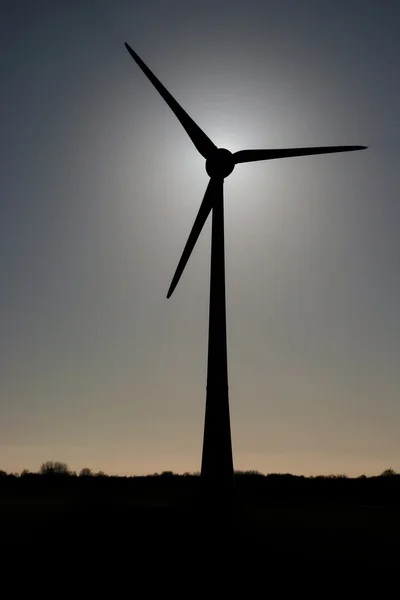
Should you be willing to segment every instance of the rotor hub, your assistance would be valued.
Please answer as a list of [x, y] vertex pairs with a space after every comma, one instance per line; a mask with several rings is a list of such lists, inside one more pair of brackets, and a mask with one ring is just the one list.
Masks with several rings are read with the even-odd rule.
[[231, 174], [234, 169], [235, 164], [234, 160], [233, 155], [229, 150], [223, 148], [219, 148], [215, 154], [211, 157], [206, 160], [206, 171], [210, 177], [214, 177], [225, 178]]

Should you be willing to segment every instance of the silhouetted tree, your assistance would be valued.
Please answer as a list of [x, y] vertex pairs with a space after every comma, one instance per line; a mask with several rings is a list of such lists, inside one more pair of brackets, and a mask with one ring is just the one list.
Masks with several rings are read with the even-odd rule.
[[47, 461], [41, 465], [40, 470], [41, 475], [70, 475], [70, 472], [66, 463], [55, 461]]
[[391, 468], [385, 470], [379, 475], [382, 477], [388, 477], [397, 475], [397, 473]]
[[93, 475], [92, 470], [89, 468], [82, 468], [79, 474], [80, 477], [88, 477]]
[[1, 470], [0, 471], [0, 477], [7, 477], [7, 473], [5, 471]]

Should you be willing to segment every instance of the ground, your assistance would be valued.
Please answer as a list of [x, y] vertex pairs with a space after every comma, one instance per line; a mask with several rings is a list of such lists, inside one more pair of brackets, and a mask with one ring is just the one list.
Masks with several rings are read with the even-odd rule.
[[0, 491], [0, 524], [2, 536], [1, 546], [8, 551], [30, 552], [34, 550], [45, 550], [53, 552], [66, 552], [82, 556], [127, 554], [136, 560], [148, 556], [153, 561], [167, 561], [207, 556], [209, 560], [219, 561], [222, 554], [226, 557], [292, 562], [327, 563], [342, 561], [359, 561], [372, 564], [395, 564], [400, 558], [400, 510], [397, 504], [361, 504], [352, 498], [350, 502], [313, 501], [307, 498], [269, 496], [256, 490], [236, 493], [231, 507], [226, 503], [221, 507], [212, 500], [207, 510], [199, 494], [199, 487], [182, 480], [161, 480], [130, 484], [113, 483], [105, 478], [103, 482], [54, 483], [10, 486]]

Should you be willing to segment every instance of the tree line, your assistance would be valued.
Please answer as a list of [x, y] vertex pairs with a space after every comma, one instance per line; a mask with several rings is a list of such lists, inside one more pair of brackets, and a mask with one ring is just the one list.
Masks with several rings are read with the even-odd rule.
[[[101, 470], [96, 472], [88, 467], [84, 467], [78, 472], [69, 468], [67, 463], [58, 461], [47, 461], [42, 464], [37, 472], [33, 472], [26, 469], [22, 470], [21, 473], [8, 473], [0, 468], [0, 477], [19, 477], [21, 478], [34, 475], [50, 476], [89, 477], [100, 477], [127, 478], [127, 476], [110, 475]], [[366, 476], [364, 473], [356, 478], [350, 478], [345, 474], [335, 474], [311, 476], [305, 476], [293, 475], [289, 473], [274, 473], [264, 474], [256, 470], [235, 471], [235, 477], [271, 478], [271, 477], [311, 479], [322, 480], [326, 479], [330, 480], [345, 479], [372, 479], [378, 477], [400, 477], [400, 474], [390, 467], [384, 470], [378, 475]], [[175, 473], [172, 471], [164, 471], [160, 473], [155, 473], [144, 476], [128, 476], [130, 478], [169, 477], [197, 477], [201, 474], [197, 472], [192, 473], [186, 472], [182, 474]]]

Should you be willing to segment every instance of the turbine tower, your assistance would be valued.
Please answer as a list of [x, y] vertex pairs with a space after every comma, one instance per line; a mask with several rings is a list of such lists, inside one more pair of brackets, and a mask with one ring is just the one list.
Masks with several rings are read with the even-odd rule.
[[177, 267], [167, 294], [169, 299], [176, 287], [208, 216], [212, 211], [211, 257], [210, 282], [208, 350], [206, 404], [201, 471], [201, 479], [206, 488], [210, 488], [214, 491], [227, 491], [232, 487], [234, 474], [230, 423], [227, 356], [225, 276], [223, 187], [225, 178], [231, 174], [237, 164], [242, 163], [300, 156], [363, 150], [367, 146], [333, 146], [304, 148], [243, 150], [233, 153], [226, 149], [217, 147], [184, 110], [129, 45], [125, 43], [128, 52], [150, 81], [179, 120], [198, 151], [206, 160], [205, 168], [210, 178], [204, 197]]

